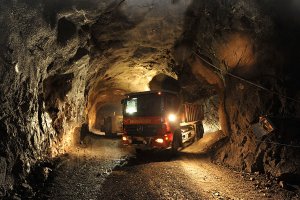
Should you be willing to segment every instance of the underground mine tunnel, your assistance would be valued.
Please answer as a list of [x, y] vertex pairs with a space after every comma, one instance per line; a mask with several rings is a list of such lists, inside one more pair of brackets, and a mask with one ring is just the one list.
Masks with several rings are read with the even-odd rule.
[[[0, 198], [7, 199], [206, 199], [298, 199], [300, 187], [300, 137], [299, 133], [300, 95], [299, 57], [300, 53], [300, 3], [296, 0], [139, 0], [2, 0], [0, 10], [0, 183]], [[143, 154], [141, 159], [130, 146], [123, 146], [121, 141], [123, 112], [121, 101], [127, 93], [164, 90], [173, 91], [180, 95], [182, 101], [202, 106], [204, 137], [179, 152], [177, 156], [156, 161], [161, 153]], [[115, 121], [117, 128], [112, 128], [111, 124]]]

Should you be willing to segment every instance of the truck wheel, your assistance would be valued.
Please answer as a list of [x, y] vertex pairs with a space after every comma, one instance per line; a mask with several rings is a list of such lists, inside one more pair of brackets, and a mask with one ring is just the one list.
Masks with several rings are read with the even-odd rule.
[[176, 155], [178, 153], [178, 149], [182, 146], [182, 138], [180, 130], [178, 130], [174, 132], [174, 137], [172, 143], [171, 151], [172, 155]]
[[137, 155], [138, 154], [139, 155], [143, 153], [143, 150], [138, 148], [135, 149]]
[[203, 137], [204, 129], [202, 123], [197, 123], [196, 126], [196, 141], [197, 141]]

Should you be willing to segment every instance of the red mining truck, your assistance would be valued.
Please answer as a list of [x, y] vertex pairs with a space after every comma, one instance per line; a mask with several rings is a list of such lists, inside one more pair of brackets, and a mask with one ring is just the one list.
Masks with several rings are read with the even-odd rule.
[[123, 108], [123, 129], [124, 133], [122, 138], [123, 144], [134, 146], [137, 152], [145, 150], [160, 149], [170, 149], [172, 153], [176, 153], [180, 147], [183, 147], [185, 143], [189, 143], [196, 141], [203, 137], [203, 132], [204, 132], [202, 123], [203, 117], [203, 109], [201, 105], [184, 103], [181, 100], [179, 94], [171, 91], [146, 91], [148, 92], [131, 93], [126, 95], [126, 98], [122, 100]]

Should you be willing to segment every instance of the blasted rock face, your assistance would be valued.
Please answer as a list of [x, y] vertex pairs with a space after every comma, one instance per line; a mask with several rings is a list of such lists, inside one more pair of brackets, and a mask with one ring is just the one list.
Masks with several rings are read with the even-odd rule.
[[[148, 84], [155, 75], [163, 73], [176, 78], [172, 68], [175, 64], [172, 57], [171, 49], [175, 41], [181, 34], [185, 11], [189, 3], [181, 1], [160, 1], [156, 3], [150, 1], [83, 1], [79, 0], [57, 1], [39, 1], [23, 0], [21, 1], [2, 1], [0, 11], [0, 29], [1, 35], [0, 44], [0, 131], [1, 135], [0, 148], [1, 165], [0, 184], [4, 183], [5, 192], [9, 188], [14, 189], [14, 185], [25, 181], [37, 161], [63, 153], [73, 144], [73, 136], [83, 123], [88, 123], [89, 119], [93, 122], [98, 109], [110, 101], [119, 102], [125, 92], [148, 90]], [[110, 98], [101, 98], [102, 93]]]
[[[49, 6], [48, 2], [26, 1], [3, 1], [0, 10], [1, 32], [3, 32], [1, 39], [0, 73], [1, 78], [0, 83], [1, 108], [0, 117], [0, 126], [1, 140], [0, 144], [1, 168], [1, 191], [3, 188], [5, 196], [7, 190], [14, 190], [17, 185], [23, 183], [31, 172], [36, 162], [56, 155], [65, 151], [60, 145], [66, 144], [64, 139], [70, 130], [84, 122], [84, 95], [86, 74], [89, 57], [86, 52], [80, 55], [80, 49], [85, 49], [88, 34], [80, 34], [80, 20], [74, 20], [69, 18], [79, 16], [75, 13], [67, 19], [63, 13], [72, 10], [72, 5], [62, 5], [56, 2], [56, 6]], [[67, 28], [70, 32], [62, 32]]]
[[[186, 13], [185, 31], [176, 46], [180, 52], [186, 52], [190, 57], [191, 71], [197, 79], [201, 79], [212, 85], [220, 96], [219, 110], [223, 107], [223, 117], [219, 113], [219, 118], [225, 122], [226, 126], [221, 122], [221, 130], [226, 127], [230, 138], [228, 143], [216, 153], [216, 159], [235, 167], [249, 171], [263, 171], [279, 177], [289, 177], [285, 174], [299, 174], [299, 149], [291, 146], [299, 146], [299, 137], [285, 137], [292, 134], [291, 126], [298, 130], [300, 125], [289, 125], [280, 121], [274, 122], [278, 128], [266, 138], [257, 138], [251, 128], [253, 124], [257, 123], [260, 116], [269, 114], [275, 118], [285, 118], [289, 115], [290, 120], [296, 120], [299, 116], [299, 105], [297, 101], [299, 97], [299, 84], [296, 80], [300, 77], [298, 73], [291, 74], [295, 69], [297, 57], [294, 52], [299, 52], [299, 48], [292, 43], [299, 43], [299, 39], [296, 35], [300, 30], [299, 15], [299, 6], [292, 1], [282, 2], [274, 1], [270, 8], [270, 2], [264, 1], [257, 2], [253, 1], [194, 1]], [[296, 23], [285, 23], [290, 20]], [[217, 81], [219, 76], [221, 81]], [[283, 97], [288, 95], [290, 98]]]
[[[110, 101], [117, 102], [125, 92], [142, 91], [151, 88], [165, 88], [177, 90], [179, 86], [173, 81], [169, 82], [167, 76], [177, 79], [186, 99], [191, 102], [210, 99], [218, 105], [208, 117], [219, 128], [227, 132], [230, 141], [215, 155], [216, 159], [234, 166], [251, 171], [260, 170], [279, 176], [299, 172], [299, 153], [292, 148], [257, 142], [249, 127], [256, 122], [260, 115], [268, 114], [283, 116], [299, 117], [300, 105], [281, 96], [289, 96], [299, 100], [299, 74], [297, 70], [299, 50], [298, 46], [300, 29], [299, 5], [294, 1], [282, 2], [278, 0], [268, 1], [235, 0], [231, 1], [216, 0], [212, 1], [197, 0], [183, 1], [120, 1], [84, 1], [78, 0], [58, 1], [3, 1], [0, 10], [0, 103], [0, 131], [1, 135], [0, 148], [0, 184], [5, 183], [4, 188], [11, 188], [14, 183], [23, 182], [37, 160], [56, 155], [65, 151], [64, 147], [72, 146], [72, 136], [75, 129], [80, 129], [82, 123], [96, 122], [97, 110]], [[284, 124], [278, 124], [279, 128], [270, 141], [298, 145], [299, 140], [294, 137], [290, 139], [283, 137], [291, 132]], [[244, 78], [282, 95], [278, 95], [251, 86], [229, 75], [228, 72]], [[202, 61], [197, 55], [206, 59], [209, 63]], [[218, 66], [213, 70], [208, 63]], [[216, 95], [219, 100], [213, 100]]]
[[154, 77], [153, 78], [149, 83], [149, 88], [152, 90], [167, 90], [171, 91], [178, 92], [180, 91], [180, 87], [178, 81], [175, 79], [169, 76], [163, 74], [159, 74]]

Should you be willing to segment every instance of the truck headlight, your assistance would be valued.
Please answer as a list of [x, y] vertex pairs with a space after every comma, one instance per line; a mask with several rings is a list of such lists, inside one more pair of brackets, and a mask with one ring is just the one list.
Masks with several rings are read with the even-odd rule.
[[169, 114], [168, 116], [168, 120], [171, 122], [175, 122], [177, 118], [175, 114]]
[[158, 143], [163, 143], [165, 141], [161, 138], [158, 138], [154, 141]]
[[122, 140], [125, 141], [129, 140], [128, 139], [127, 136], [122, 136]]

